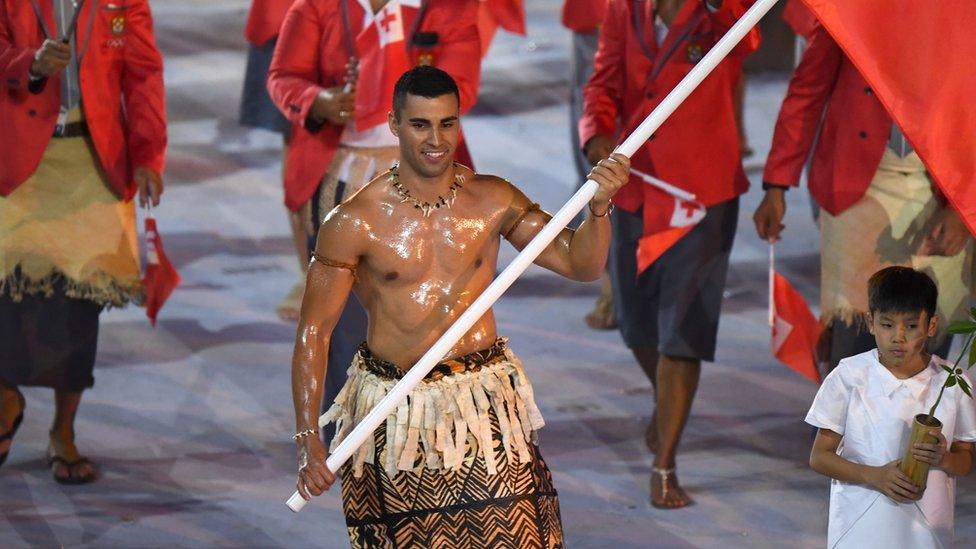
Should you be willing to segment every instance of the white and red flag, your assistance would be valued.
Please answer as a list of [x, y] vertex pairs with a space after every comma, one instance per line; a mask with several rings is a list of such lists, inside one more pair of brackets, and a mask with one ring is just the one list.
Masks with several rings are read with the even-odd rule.
[[145, 299], [146, 313], [153, 327], [155, 326], [158, 313], [165, 302], [180, 283], [181, 279], [179, 274], [168, 258], [164, 250], [162, 240], [159, 234], [154, 216], [150, 213], [146, 216], [144, 233], [147, 260], [146, 267], [142, 282], [145, 293]]
[[366, 10], [368, 20], [356, 39], [356, 49], [360, 56], [358, 77], [356, 83], [356, 131], [363, 131], [386, 122], [391, 108], [394, 86], [398, 78], [411, 67], [407, 50], [407, 39], [420, 7], [420, 0], [391, 0], [377, 13], [373, 14], [371, 9]]
[[651, 212], [645, 212], [643, 220], [645, 235], [638, 241], [637, 258], [637, 273], [643, 272], [672, 246], [689, 232], [704, 218], [706, 211], [704, 204], [696, 200], [695, 195], [641, 171], [631, 168], [631, 173], [640, 178], [652, 188], [654, 193], [661, 196], [654, 197], [654, 202], [662, 205]]
[[976, 176], [976, 156], [973, 145], [976, 140], [976, 104], [971, 99], [976, 89], [976, 72], [973, 68], [973, 59], [976, 55], [976, 11], [972, 0], [940, 0], [936, 2], [911, 0], [867, 1], [803, 0], [858, 69], [889, 114], [897, 123], [942, 192], [967, 225], [971, 233], [976, 234], [976, 193], [972, 184]]
[[796, 372], [816, 383], [820, 384], [821, 378], [816, 361], [816, 347], [821, 330], [821, 326], [811, 311], [803, 296], [793, 287], [787, 279], [775, 271], [773, 247], [770, 243], [769, 264], [769, 322], [771, 329], [771, 347], [773, 355]]

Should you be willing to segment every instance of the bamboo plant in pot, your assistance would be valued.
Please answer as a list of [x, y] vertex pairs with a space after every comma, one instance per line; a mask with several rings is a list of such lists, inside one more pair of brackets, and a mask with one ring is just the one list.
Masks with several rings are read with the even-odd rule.
[[936, 443], [937, 439], [929, 432], [933, 430], [941, 430], [943, 423], [936, 418], [935, 413], [947, 388], [957, 387], [963, 391], [972, 399], [972, 389], [962, 374], [964, 370], [959, 366], [965, 356], [967, 360], [966, 369], [971, 368], [976, 362], [976, 346], [972, 343], [976, 335], [976, 308], [971, 308], [970, 313], [970, 319], [953, 323], [947, 330], [950, 334], [963, 335], [965, 340], [958, 357], [952, 367], [941, 365], [948, 375], [939, 392], [937, 399], [929, 411], [915, 416], [911, 432], [900, 468], [916, 485], [924, 490], [929, 470], [929, 464], [917, 461], [912, 454], [912, 446], [917, 443]]

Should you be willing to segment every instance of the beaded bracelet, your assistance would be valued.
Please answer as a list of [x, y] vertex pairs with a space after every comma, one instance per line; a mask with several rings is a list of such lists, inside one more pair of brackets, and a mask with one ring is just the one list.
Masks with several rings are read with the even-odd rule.
[[318, 433], [318, 429], [306, 429], [295, 434], [292, 438], [296, 441], [307, 436], [311, 435], [315, 435]]

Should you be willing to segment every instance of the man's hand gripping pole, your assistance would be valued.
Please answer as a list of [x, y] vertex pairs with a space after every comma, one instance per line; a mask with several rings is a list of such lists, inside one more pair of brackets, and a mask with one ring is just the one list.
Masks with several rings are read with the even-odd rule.
[[[426, 375], [450, 350], [456, 343], [494, 304], [593, 197], [598, 187], [596, 181], [588, 180], [455, 322], [363, 419], [338, 446], [325, 462], [329, 470], [336, 472]], [[775, 4], [778, 0], [758, 0], [621, 145], [613, 151], [630, 157], [641, 146]], [[300, 511], [307, 502], [296, 490], [285, 504], [295, 512]]]

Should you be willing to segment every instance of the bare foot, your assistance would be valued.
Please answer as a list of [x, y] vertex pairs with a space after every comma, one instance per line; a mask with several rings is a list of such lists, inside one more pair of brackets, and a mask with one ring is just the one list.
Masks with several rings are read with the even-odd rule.
[[675, 509], [685, 507], [694, 503], [692, 500], [679, 485], [674, 469], [661, 469], [654, 467], [652, 471], [650, 484], [651, 494], [651, 503], [653, 507], [661, 509]]
[[656, 409], [652, 416], [649, 424], [645, 430], [644, 436], [645, 440], [645, 444], [647, 448], [652, 454], [656, 454], [658, 449], [657, 414], [656, 416]]
[[82, 484], [94, 481], [98, 473], [92, 464], [80, 454], [74, 443], [73, 436], [66, 436], [52, 432], [50, 434], [48, 451], [49, 463], [54, 479], [60, 483], [69, 484]]
[[584, 320], [589, 327], [596, 330], [609, 330], [616, 329], [618, 325], [616, 319], [613, 300], [612, 287], [608, 277], [605, 273], [603, 276], [601, 291], [592, 311], [585, 316]]
[[298, 320], [305, 288], [305, 281], [303, 277], [297, 282], [279, 304], [276, 310], [277, 315], [283, 320], [290, 320], [294, 321]]

